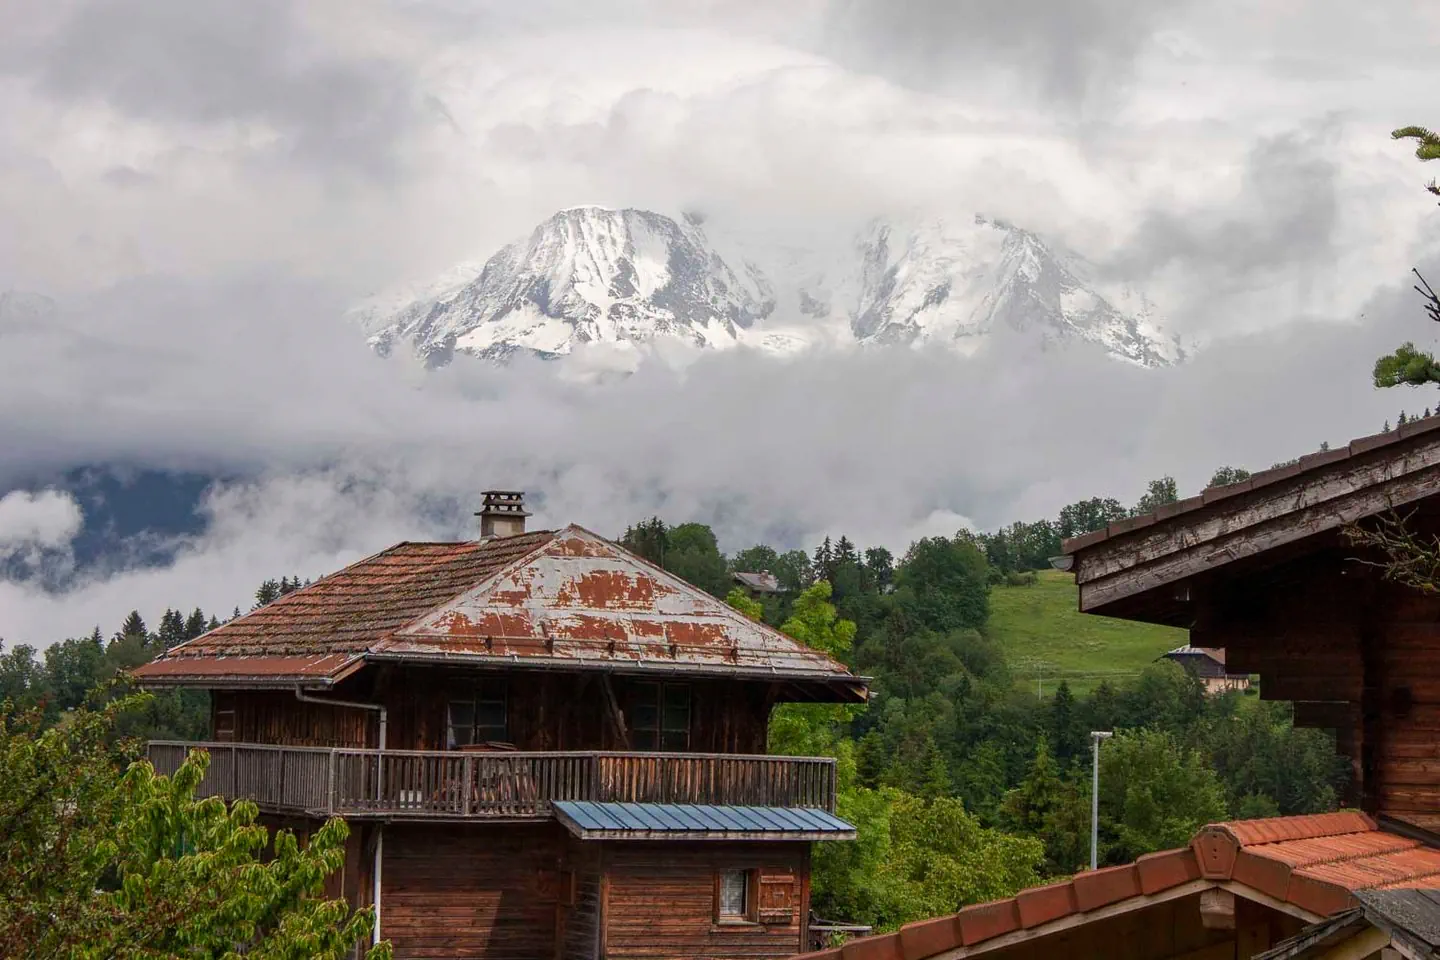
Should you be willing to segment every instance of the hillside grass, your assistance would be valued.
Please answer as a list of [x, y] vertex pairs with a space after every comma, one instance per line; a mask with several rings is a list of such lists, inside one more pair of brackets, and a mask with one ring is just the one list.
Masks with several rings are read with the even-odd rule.
[[986, 633], [1001, 643], [1018, 685], [1034, 693], [1039, 685], [1046, 697], [1050, 696], [1063, 678], [1077, 694], [1091, 689], [1108, 676], [1114, 683], [1136, 675], [1163, 653], [1187, 642], [1187, 631], [1079, 613], [1073, 574], [1050, 570], [1038, 572], [1038, 582], [1027, 586], [995, 585], [990, 592], [991, 613]]

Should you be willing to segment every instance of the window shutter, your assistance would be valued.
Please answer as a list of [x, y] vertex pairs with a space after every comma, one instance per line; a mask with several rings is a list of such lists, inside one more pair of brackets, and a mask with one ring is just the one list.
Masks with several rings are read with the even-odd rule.
[[776, 925], [788, 925], [795, 922], [796, 891], [798, 886], [797, 878], [793, 872], [769, 871], [762, 871], [759, 877], [758, 888], [758, 918], [761, 923]]

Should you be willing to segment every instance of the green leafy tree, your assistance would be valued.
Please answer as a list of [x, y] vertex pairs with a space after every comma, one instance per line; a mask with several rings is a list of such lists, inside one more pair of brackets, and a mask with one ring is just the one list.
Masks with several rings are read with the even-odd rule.
[[1100, 806], [1110, 862], [1127, 862], [1150, 851], [1185, 846], [1196, 831], [1206, 823], [1225, 820], [1227, 813], [1223, 786], [1207, 760], [1198, 750], [1183, 748], [1174, 735], [1162, 730], [1141, 729], [1121, 732], [1102, 746]]
[[17, 645], [7, 651], [4, 642], [0, 639], [0, 715], [17, 710], [27, 709], [37, 705], [48, 695], [45, 669], [37, 659], [34, 647], [24, 644]]
[[1228, 466], [1223, 466], [1215, 471], [1210, 480], [1206, 485], [1207, 488], [1239, 483], [1250, 478], [1252, 474], [1247, 469]]
[[[1379, 388], [1440, 384], [1440, 366], [1431, 352], [1418, 350], [1412, 342], [1405, 342], [1393, 352], [1376, 360], [1372, 375], [1374, 385]], [[1408, 126], [1392, 131], [1392, 139], [1412, 139], [1416, 144], [1415, 156], [1423, 163], [1440, 157], [1440, 140], [1434, 132], [1422, 126]], [[1426, 311], [1430, 319], [1440, 321], [1440, 300], [1424, 279], [1415, 271], [1421, 285], [1415, 288], [1425, 299]], [[1440, 194], [1440, 188], [1433, 179], [1425, 188], [1433, 194]]]
[[1057, 523], [1059, 536], [1063, 539], [1068, 539], [1106, 527], [1110, 523], [1124, 518], [1129, 514], [1120, 502], [1112, 498], [1102, 498], [1096, 497], [1074, 503], [1062, 508]]
[[67, 639], [51, 646], [45, 653], [45, 668], [49, 687], [55, 699], [55, 706], [60, 710], [71, 710], [83, 703], [88, 693], [108, 677], [104, 646], [98, 626], [89, 637]]
[[697, 523], [685, 523], [670, 528], [663, 566], [677, 576], [717, 597], [725, 597], [731, 583], [728, 565], [718, 548], [716, 537], [709, 526]]
[[753, 599], [742, 589], [737, 587], [731, 590], [726, 597], [726, 603], [742, 613], [750, 619], [758, 622], [763, 619], [764, 607], [760, 602]]
[[1045, 849], [1039, 841], [984, 827], [956, 798], [940, 798], [928, 800], [901, 794], [894, 798], [890, 815], [890, 847], [876, 877], [889, 916], [878, 918], [886, 926], [954, 912], [964, 905], [1004, 898], [1038, 882]]
[[1148, 482], [1146, 492], [1140, 499], [1131, 512], [1134, 517], [1152, 513], [1161, 507], [1178, 501], [1179, 497], [1177, 484], [1174, 478], [1168, 475]]
[[[324, 878], [342, 867], [347, 827], [334, 819], [313, 833], [303, 847], [291, 832], [270, 832], [256, 823], [257, 807], [248, 801], [196, 800], [194, 793], [209, 762], [205, 753], [194, 753], [172, 777], [157, 776], [146, 760], [135, 760], [136, 744], [114, 740], [118, 717], [141, 704], [133, 697], [114, 701], [101, 711], [77, 710], [65, 725], [46, 728], [35, 710], [0, 723], [0, 938], [9, 956], [96, 960], [113, 957], [290, 960], [344, 957], [370, 930], [374, 918], [367, 909], [352, 914], [344, 901], [323, 899]], [[366, 960], [389, 958], [389, 944], [370, 948]]]
[[930, 537], [914, 542], [897, 568], [895, 576], [895, 603], [902, 607], [923, 627], [942, 633], [961, 628], [979, 629], [985, 625], [989, 614], [988, 586], [989, 568], [985, 558], [973, 544], [961, 538]]

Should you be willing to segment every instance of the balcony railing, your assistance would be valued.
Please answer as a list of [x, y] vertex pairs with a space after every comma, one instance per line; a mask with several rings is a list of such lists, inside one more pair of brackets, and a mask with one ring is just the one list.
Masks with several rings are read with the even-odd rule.
[[611, 752], [483, 753], [351, 749], [240, 743], [195, 743], [152, 741], [148, 756], [158, 773], [173, 774], [191, 749], [207, 749], [211, 762], [197, 795], [251, 799], [264, 809], [320, 815], [428, 819], [543, 819], [551, 816], [550, 802], [564, 800], [611, 802], [715, 804], [835, 809], [835, 760], [828, 758], [704, 754]]

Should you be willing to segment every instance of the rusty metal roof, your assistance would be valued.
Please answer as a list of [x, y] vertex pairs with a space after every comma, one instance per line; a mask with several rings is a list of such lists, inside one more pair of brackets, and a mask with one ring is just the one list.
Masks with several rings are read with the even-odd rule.
[[1413, 420], [1393, 430], [1355, 439], [1345, 446], [1330, 450], [1319, 451], [1303, 456], [1294, 462], [1256, 473], [1246, 480], [1237, 483], [1207, 488], [1199, 495], [1165, 505], [1153, 512], [1112, 522], [1104, 528], [1066, 540], [1062, 545], [1062, 554], [1071, 555], [1108, 539], [1176, 516], [1193, 512], [1211, 504], [1291, 479], [1313, 470], [1318, 470], [1361, 454], [1370, 453], [1440, 429], [1440, 414], [1430, 417]]
[[964, 907], [959, 913], [911, 923], [892, 933], [849, 941], [842, 950], [838, 948], [802, 955], [810, 960], [849, 960], [854, 957], [883, 957], [895, 960], [924, 960], [942, 955], [957, 958], [986, 951], [998, 937], [1044, 936], [1060, 920], [1073, 930], [1071, 918], [1127, 901], [1152, 898], [1167, 891], [1186, 891], [1222, 885], [1244, 897], [1245, 888], [1295, 908], [1313, 921], [1356, 907], [1361, 892], [1402, 889], [1440, 889], [1440, 852], [1416, 839], [1381, 830], [1374, 820], [1361, 813], [1342, 812], [1212, 824], [1201, 829], [1187, 847], [1144, 855], [1134, 863], [1082, 872], [1072, 879], [1021, 891], [1016, 897]]
[[864, 699], [864, 684], [837, 661], [743, 615], [726, 604], [588, 530], [573, 525], [561, 531], [543, 531], [476, 543], [401, 543], [177, 647], [134, 673], [144, 682], [213, 684], [224, 677], [334, 677], [356, 660], [438, 661], [720, 675], [747, 675], [838, 683], [846, 699]]

